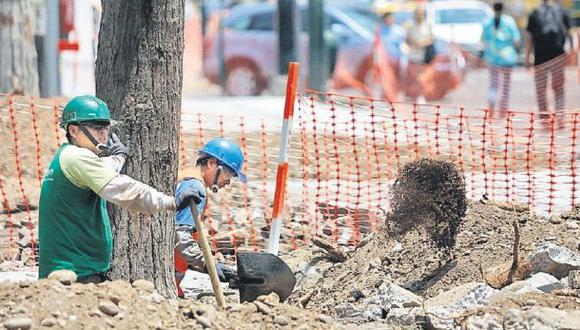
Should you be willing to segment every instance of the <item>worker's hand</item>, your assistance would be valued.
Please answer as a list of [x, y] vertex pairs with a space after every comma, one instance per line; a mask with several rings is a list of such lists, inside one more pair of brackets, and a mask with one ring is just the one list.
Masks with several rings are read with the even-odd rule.
[[120, 155], [125, 157], [125, 159], [129, 156], [130, 150], [128, 147], [123, 144], [115, 133], [112, 133], [109, 139], [107, 144], [107, 148], [102, 152], [101, 152], [100, 156], [105, 157], [109, 156]]
[[187, 187], [176, 195], [175, 200], [176, 208], [178, 211], [188, 207], [192, 200], [195, 204], [199, 204], [205, 196], [205, 191], [194, 185]]
[[232, 267], [225, 264], [221, 262], [216, 262], [216, 268], [217, 272], [220, 282], [227, 283], [237, 278], [237, 271]]

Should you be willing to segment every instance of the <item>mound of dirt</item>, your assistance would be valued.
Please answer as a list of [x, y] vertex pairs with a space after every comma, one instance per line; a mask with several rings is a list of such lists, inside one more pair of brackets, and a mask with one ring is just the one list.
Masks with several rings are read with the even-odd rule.
[[73, 283], [69, 286], [55, 280], [41, 280], [34, 283], [0, 284], [0, 324], [9, 329], [23, 329], [43, 327], [57, 327], [69, 329], [103, 329], [107, 328], [130, 329], [142, 328], [165, 329], [195, 329], [199, 328], [238, 329], [274, 328], [303, 329], [328, 329], [337, 328], [331, 317], [278, 302], [277, 295], [259, 297], [259, 302], [228, 305], [227, 309], [221, 310], [198, 301], [188, 300], [167, 300], [154, 291], [152, 282], [136, 281], [132, 285], [125, 281], [104, 282], [98, 285]]
[[[480, 270], [510, 260], [513, 247], [513, 220], [517, 220], [520, 224], [521, 242], [521, 254], [525, 256], [535, 250], [536, 246], [545, 241], [551, 241], [577, 252], [579, 239], [577, 230], [569, 230], [562, 222], [553, 223], [545, 219], [535, 216], [527, 211], [519, 212], [504, 209], [504, 205], [486, 204], [472, 202], [458, 231], [455, 246], [448, 250], [437, 246], [422, 229], [412, 230], [397, 238], [390, 237], [385, 233], [378, 233], [371, 236], [358, 247], [345, 262], [326, 267], [321, 273], [318, 280], [299, 287], [291, 298], [294, 302], [311, 295], [307, 308], [316, 308], [325, 313], [336, 315], [335, 307], [339, 304], [349, 302], [354, 304], [374, 294], [378, 286], [385, 280], [399, 285], [421, 296], [428, 298], [457, 286], [470, 282], [483, 282], [483, 278]], [[325, 253], [319, 250], [312, 254], [312, 267], [318, 266]], [[306, 254], [296, 251], [283, 258], [291, 263], [292, 255], [303, 257]]]
[[387, 224], [390, 228], [391, 232], [401, 234], [420, 226], [424, 228], [435, 244], [439, 247], [452, 247], [455, 243], [455, 237], [458, 228], [465, 214], [467, 204], [465, 182], [464, 176], [453, 163], [439, 160], [427, 159], [422, 159], [405, 164], [401, 169], [391, 190], [392, 212], [387, 220]]

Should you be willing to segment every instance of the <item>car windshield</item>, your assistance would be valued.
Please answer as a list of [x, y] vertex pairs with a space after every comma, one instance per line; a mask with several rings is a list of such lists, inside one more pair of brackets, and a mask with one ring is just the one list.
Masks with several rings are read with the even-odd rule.
[[484, 10], [480, 9], [441, 9], [436, 11], [435, 16], [435, 24], [451, 24], [474, 23], [481, 23], [485, 20], [487, 16]]

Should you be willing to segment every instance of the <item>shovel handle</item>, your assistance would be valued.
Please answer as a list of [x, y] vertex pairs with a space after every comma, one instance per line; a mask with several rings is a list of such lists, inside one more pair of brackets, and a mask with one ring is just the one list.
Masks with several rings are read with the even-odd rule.
[[197, 208], [194, 202], [191, 202], [190, 207], [195, 223], [198, 235], [197, 241], [201, 248], [208, 273], [209, 274], [212, 286], [217, 302], [217, 303], [220, 308], [225, 306], [225, 301], [220, 282], [218, 276], [213, 256], [211, 252], [204, 225], [200, 218]]

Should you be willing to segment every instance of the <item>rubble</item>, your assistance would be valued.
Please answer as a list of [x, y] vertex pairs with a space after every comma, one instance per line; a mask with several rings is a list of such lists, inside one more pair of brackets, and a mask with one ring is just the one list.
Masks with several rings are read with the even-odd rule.
[[9, 329], [25, 329], [42, 327], [63, 327], [73, 329], [83, 329], [116, 328], [121, 329], [136, 328], [156, 328], [187, 329], [199, 327], [206, 328], [233, 329], [278, 328], [287, 329], [295, 329], [307, 324], [309, 329], [335, 329], [339, 326], [331, 318], [314, 311], [310, 311], [286, 304], [281, 304], [275, 294], [261, 297], [253, 303], [231, 304], [224, 309], [219, 309], [209, 304], [189, 299], [175, 301], [165, 299], [154, 290], [149, 294], [145, 294], [151, 289], [150, 282], [141, 280], [130, 283], [118, 280], [97, 285], [76, 283], [65, 285], [59, 281], [44, 279], [31, 283], [21, 284], [8, 282], [0, 284], [0, 324]]
[[534, 254], [530, 256], [529, 260], [532, 266], [533, 272], [542, 272], [549, 273], [555, 276], [559, 279], [567, 275], [570, 270], [580, 269], [580, 254], [569, 249], [550, 242], [546, 242], [538, 247]]

